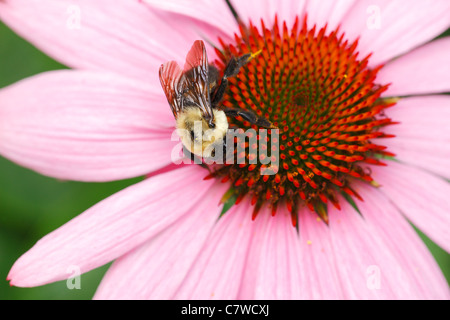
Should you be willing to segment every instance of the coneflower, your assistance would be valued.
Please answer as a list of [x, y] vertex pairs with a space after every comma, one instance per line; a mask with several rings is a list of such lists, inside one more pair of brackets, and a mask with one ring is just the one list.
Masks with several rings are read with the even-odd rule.
[[[77, 265], [83, 273], [114, 260], [94, 298], [107, 299], [449, 299], [449, 288], [437, 265], [409, 223], [414, 223], [448, 252], [450, 240], [448, 230], [450, 137], [447, 123], [450, 113], [450, 99], [441, 93], [450, 91], [448, 56], [449, 38], [430, 41], [448, 28], [449, 1], [320, 1], [249, 1], [232, 3], [224, 1], [117, 1], [113, 6], [107, 1], [42, 1], [0, 0], [0, 19], [42, 50], [76, 70], [50, 72], [24, 80], [0, 91], [0, 153], [8, 159], [55, 178], [89, 181], [105, 181], [144, 175], [149, 177], [99, 203], [39, 241], [13, 265], [8, 278], [14, 286], [30, 287], [66, 279], [68, 266]], [[261, 51], [231, 81], [221, 105], [249, 110], [271, 121], [279, 129], [279, 166], [275, 175], [260, 175], [262, 164], [196, 165], [173, 165], [170, 160], [177, 142], [171, 140], [175, 122], [157, 77], [159, 65], [172, 59], [181, 62], [196, 39], [203, 39], [208, 45], [208, 56], [221, 72], [231, 57]], [[231, 125], [244, 129], [253, 127], [243, 119], [228, 119]], [[67, 20], [67, 7], [76, 5], [77, 19]], [[222, 203], [230, 205], [238, 201], [223, 213]], [[253, 148], [251, 144], [243, 144], [247, 151]]]

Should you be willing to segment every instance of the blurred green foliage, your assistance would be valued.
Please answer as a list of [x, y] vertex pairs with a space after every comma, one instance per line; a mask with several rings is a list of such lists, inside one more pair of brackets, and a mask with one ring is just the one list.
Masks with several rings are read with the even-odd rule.
[[[141, 180], [139, 178], [108, 183], [85, 183], [60, 181], [42, 176], [29, 170], [16, 165], [0, 157], [0, 179], [2, 188], [0, 194], [0, 299], [91, 299], [102, 277], [107, 270], [107, 266], [99, 268], [81, 276], [81, 289], [69, 290], [66, 285], [66, 280], [36, 288], [20, 288], [10, 287], [5, 279], [13, 263], [42, 237], [65, 223], [96, 203], [114, 193]], [[66, 68], [51, 59], [12, 32], [0, 22], [0, 88], [22, 79], [45, 71]], [[448, 279], [450, 279], [450, 255], [441, 249], [421, 234], [423, 238], [440, 265]]]

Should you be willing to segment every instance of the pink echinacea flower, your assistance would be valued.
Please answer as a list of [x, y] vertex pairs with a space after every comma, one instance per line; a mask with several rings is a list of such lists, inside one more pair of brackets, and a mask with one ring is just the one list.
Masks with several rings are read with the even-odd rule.
[[[449, 288], [437, 264], [409, 222], [413, 223], [446, 251], [450, 250], [449, 218], [450, 172], [450, 96], [441, 94], [450, 91], [449, 38], [434, 39], [449, 27], [450, 2], [446, 0], [420, 1], [349, 0], [333, 1], [232, 1], [240, 23], [225, 1], [133, 0], [108, 1], [104, 0], [0, 0], [0, 19], [14, 31], [72, 70], [54, 71], [34, 76], [0, 90], [0, 154], [17, 163], [54, 178], [83, 181], [108, 181], [146, 175], [148, 178], [98, 203], [44, 238], [16, 261], [7, 278], [13, 286], [25, 287], [37, 286], [68, 278], [68, 267], [77, 265], [83, 273], [113, 261], [94, 297], [100, 299], [449, 299]], [[169, 59], [182, 63], [194, 40], [205, 39], [209, 59], [222, 71], [230, 57], [263, 50], [231, 80], [222, 105], [251, 110], [268, 118], [280, 129], [279, 173], [261, 177], [251, 164], [210, 167], [172, 164], [172, 155], [180, 143], [171, 139], [175, 122], [158, 78], [158, 68]], [[222, 204], [232, 194], [239, 201], [221, 216]], [[243, 119], [229, 119], [235, 126], [250, 127]]]

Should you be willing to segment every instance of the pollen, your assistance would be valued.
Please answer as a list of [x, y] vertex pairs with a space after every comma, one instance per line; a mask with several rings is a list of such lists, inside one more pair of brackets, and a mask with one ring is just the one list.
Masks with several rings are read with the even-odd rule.
[[229, 118], [230, 128], [254, 129], [257, 134], [257, 140], [276, 140], [279, 150], [275, 153], [269, 142], [266, 148], [273, 153], [267, 156], [274, 164], [275, 174], [267, 175], [262, 174], [265, 164], [251, 156], [251, 149], [256, 147], [249, 143], [241, 143], [246, 152], [235, 152], [236, 159], [247, 161], [211, 167], [212, 175], [231, 183], [231, 188], [227, 194], [234, 194], [239, 203], [246, 196], [254, 207], [252, 218], [257, 218], [262, 206], [269, 206], [273, 216], [281, 206], [286, 206], [292, 217], [292, 224], [296, 226], [300, 209], [304, 207], [315, 213], [323, 222], [328, 223], [328, 205], [333, 206], [340, 210], [339, 199], [362, 199], [353, 186], [355, 180], [363, 181], [377, 188], [377, 183], [372, 178], [368, 165], [386, 165], [382, 162], [383, 156], [393, 156], [385, 147], [375, 143], [375, 139], [393, 137], [382, 132], [385, 127], [395, 123], [383, 112], [388, 108], [394, 106], [397, 101], [381, 99], [381, 95], [389, 86], [376, 83], [376, 76], [382, 66], [368, 67], [370, 56], [360, 58], [357, 51], [359, 41], [349, 42], [339, 29], [329, 32], [324, 28], [308, 27], [306, 18], [301, 21], [297, 18], [292, 28], [288, 29], [286, 23], [279, 24], [276, 17], [274, 25], [268, 28], [262, 20], [260, 28], [253, 24], [241, 25], [239, 34], [235, 34], [235, 43], [227, 44], [220, 39], [221, 48], [215, 48], [219, 58], [214, 62], [222, 73], [229, 59], [251, 53], [250, 61], [242, 68], [237, 76], [229, 79], [229, 86], [222, 102], [224, 107], [246, 109], [269, 120], [277, 129], [269, 129], [266, 136], [261, 135], [258, 127], [240, 118]]

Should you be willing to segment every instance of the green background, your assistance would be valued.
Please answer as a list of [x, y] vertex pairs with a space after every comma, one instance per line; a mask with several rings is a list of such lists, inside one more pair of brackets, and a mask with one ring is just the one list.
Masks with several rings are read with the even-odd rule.
[[[42, 237], [65, 223], [94, 204], [129, 185], [136, 183], [140, 178], [130, 180], [107, 183], [84, 183], [60, 181], [39, 175], [27, 169], [18, 166], [0, 157], [0, 180], [1, 184], [0, 199], [0, 299], [91, 299], [108, 266], [101, 267], [81, 276], [81, 289], [68, 290], [65, 280], [59, 282], [35, 288], [21, 288], [11, 287], [5, 279], [13, 263]], [[0, 88], [22, 79], [44, 71], [64, 68], [64, 66], [52, 60], [12, 32], [0, 22]], [[450, 280], [450, 255], [424, 237], [425, 242], [437, 260], [448, 280]]]

